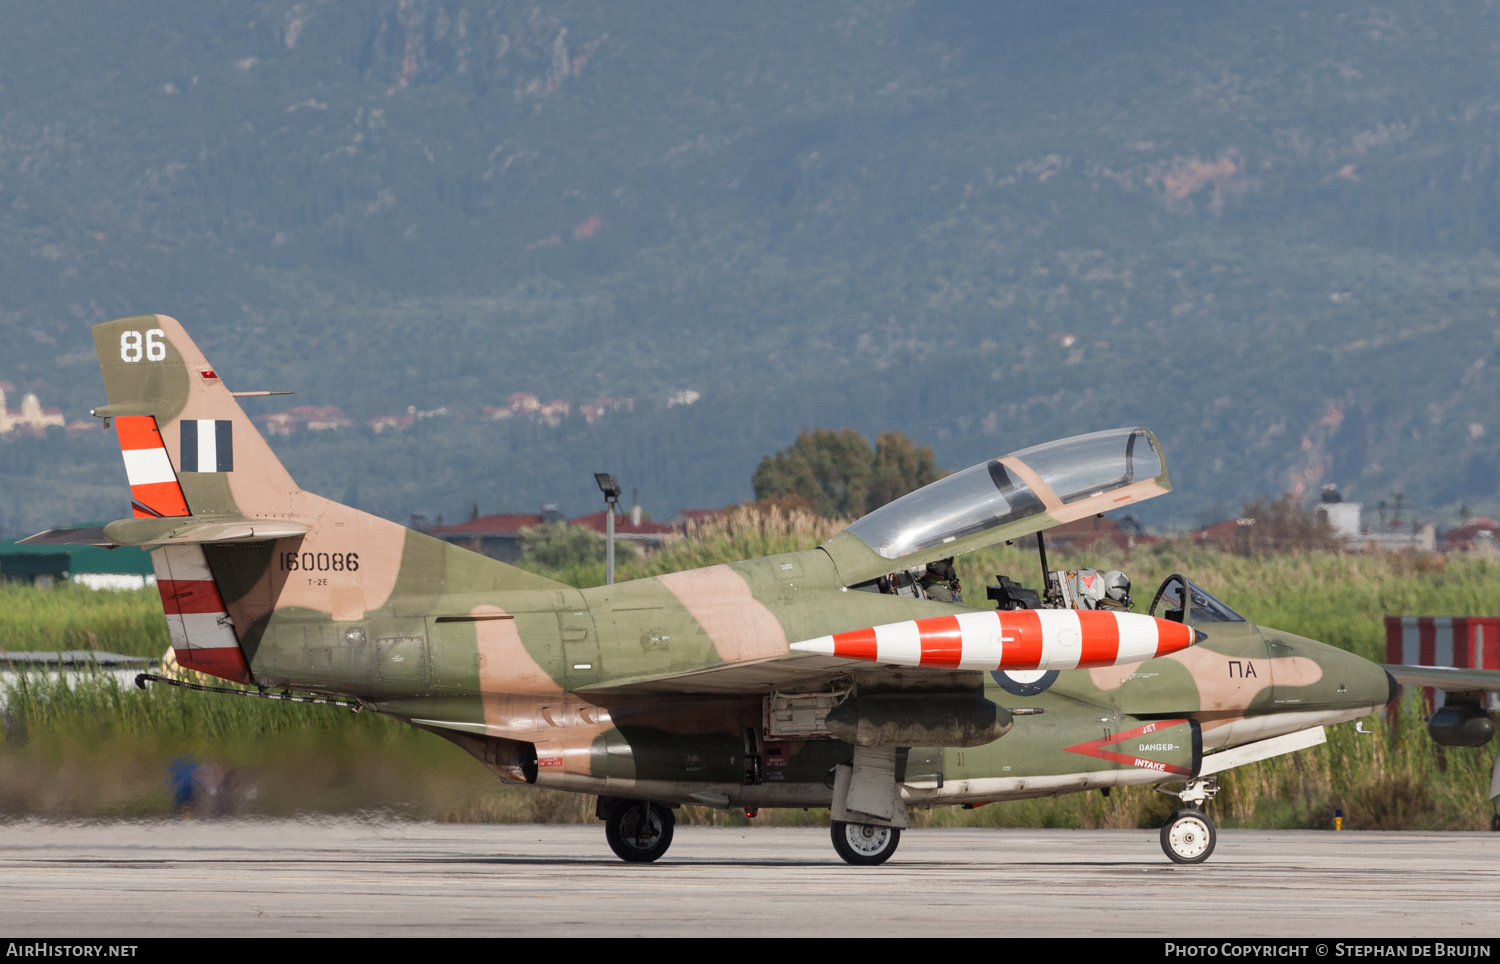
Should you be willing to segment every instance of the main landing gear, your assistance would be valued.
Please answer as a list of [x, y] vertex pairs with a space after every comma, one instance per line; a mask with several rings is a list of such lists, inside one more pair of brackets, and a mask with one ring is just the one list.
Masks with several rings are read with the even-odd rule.
[[893, 855], [897, 848], [900, 838], [900, 829], [837, 821], [831, 823], [832, 843], [839, 856], [847, 863], [858, 866], [875, 866], [883, 863]]
[[670, 809], [655, 803], [630, 800], [615, 800], [606, 815], [606, 838], [613, 852], [624, 861], [634, 863], [654, 862], [664, 854], [672, 842], [675, 817]]
[[1188, 807], [1177, 811], [1164, 821], [1160, 834], [1161, 845], [1166, 855], [1173, 861], [1180, 864], [1194, 864], [1204, 862], [1212, 853], [1216, 843], [1217, 830], [1212, 820], [1202, 810], [1203, 805], [1217, 793], [1218, 789], [1215, 776], [1187, 780], [1180, 792], [1162, 791], [1178, 797]]

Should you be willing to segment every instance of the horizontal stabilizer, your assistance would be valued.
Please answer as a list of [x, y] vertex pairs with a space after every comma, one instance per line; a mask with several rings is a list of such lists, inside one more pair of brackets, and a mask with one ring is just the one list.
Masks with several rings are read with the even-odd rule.
[[105, 535], [103, 525], [90, 527], [50, 529], [20, 540], [17, 544], [40, 545], [81, 545], [114, 548], [120, 545]]
[[18, 541], [22, 545], [82, 545], [112, 548], [123, 546], [148, 547], [169, 545], [265, 542], [305, 535], [311, 530], [309, 525], [296, 522], [238, 517], [205, 519], [188, 516], [168, 519], [125, 519], [103, 526], [47, 530]]
[[266, 542], [305, 535], [312, 529], [305, 523], [244, 517], [218, 517], [204, 518], [188, 516], [179, 518], [119, 520], [104, 527], [103, 534], [116, 545], [137, 546], [154, 546], [246, 542]]

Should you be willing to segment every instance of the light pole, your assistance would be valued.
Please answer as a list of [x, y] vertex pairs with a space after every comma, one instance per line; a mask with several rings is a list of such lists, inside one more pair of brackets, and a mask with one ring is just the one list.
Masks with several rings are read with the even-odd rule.
[[607, 539], [606, 558], [606, 585], [614, 584], [615, 569], [615, 533], [614, 512], [622, 491], [616, 477], [607, 473], [595, 473], [596, 483], [604, 495], [607, 507], [606, 516], [606, 535]]

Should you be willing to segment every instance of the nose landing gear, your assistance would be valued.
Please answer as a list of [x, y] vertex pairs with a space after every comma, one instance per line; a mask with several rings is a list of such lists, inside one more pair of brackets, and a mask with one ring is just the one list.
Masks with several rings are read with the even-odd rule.
[[1186, 808], [1173, 814], [1163, 823], [1160, 834], [1162, 849], [1172, 861], [1182, 864], [1192, 864], [1204, 862], [1212, 854], [1216, 841], [1216, 828], [1211, 819], [1201, 811]]
[[1216, 843], [1217, 830], [1213, 822], [1200, 808], [1218, 792], [1216, 777], [1210, 776], [1187, 780], [1179, 793], [1157, 787], [1158, 791], [1178, 797], [1188, 808], [1174, 812], [1163, 824], [1160, 835], [1161, 845], [1165, 853], [1172, 861], [1182, 864], [1194, 864], [1204, 862], [1212, 853]]

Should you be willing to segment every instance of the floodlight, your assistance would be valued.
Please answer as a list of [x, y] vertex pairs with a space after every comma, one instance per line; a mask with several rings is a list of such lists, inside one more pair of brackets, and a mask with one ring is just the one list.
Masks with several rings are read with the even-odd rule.
[[614, 475], [606, 473], [595, 473], [596, 482], [607, 501], [617, 501], [623, 492], [618, 481]]

